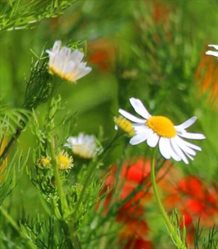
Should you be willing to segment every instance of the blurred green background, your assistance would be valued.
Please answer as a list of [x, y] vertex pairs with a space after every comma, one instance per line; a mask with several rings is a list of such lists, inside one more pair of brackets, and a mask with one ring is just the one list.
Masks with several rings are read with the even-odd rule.
[[[1, 103], [14, 107], [22, 107], [26, 83], [30, 73], [32, 60], [44, 50], [52, 47], [55, 40], [62, 40], [63, 44], [77, 46], [85, 52], [87, 63], [93, 68], [92, 72], [80, 80], [75, 85], [54, 77], [56, 83], [63, 102], [63, 110], [58, 114], [61, 121], [65, 116], [72, 115], [72, 130], [70, 135], [76, 135], [80, 132], [92, 133], [98, 135], [103, 130], [103, 143], [112, 137], [115, 133], [113, 119], [120, 107], [131, 110], [129, 102], [129, 97], [141, 98], [151, 113], [159, 113], [171, 117], [175, 123], [181, 123], [193, 115], [197, 115], [199, 119], [193, 130], [206, 134], [207, 139], [199, 144], [204, 148], [189, 167], [180, 166], [185, 172], [197, 175], [209, 182], [217, 180], [218, 133], [217, 94], [211, 103], [210, 95], [217, 88], [218, 80], [214, 79], [202, 94], [204, 80], [195, 76], [200, 62], [209, 43], [218, 43], [218, 2], [214, 0], [195, 0], [189, 1], [177, 0], [78, 0], [63, 12], [61, 16], [35, 23], [28, 30], [0, 31], [0, 97]], [[22, 134], [18, 144], [21, 150], [27, 152], [29, 148], [34, 148], [35, 143], [30, 124]], [[26, 189], [29, 183], [24, 183], [12, 194], [22, 198], [19, 193], [26, 192], [25, 198], [31, 202], [36, 197], [31, 189]], [[49, 107], [48, 102], [38, 107], [36, 112], [39, 119], [43, 119]], [[108, 156], [105, 166], [117, 160], [119, 152], [114, 152]], [[144, 146], [137, 149], [129, 147], [129, 155], [143, 154]], [[65, 141], [67, 135], [64, 128], [60, 126], [59, 131], [61, 143]], [[218, 61], [212, 57], [213, 62], [218, 68]], [[20, 183], [24, 180], [21, 175]], [[207, 60], [204, 67], [207, 68]]]

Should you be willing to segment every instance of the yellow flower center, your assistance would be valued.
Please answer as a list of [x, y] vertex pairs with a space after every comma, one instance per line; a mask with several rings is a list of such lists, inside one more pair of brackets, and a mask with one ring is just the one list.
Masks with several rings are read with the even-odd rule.
[[53, 74], [57, 75], [64, 80], [73, 82], [77, 82], [76, 81], [75, 77], [72, 72], [68, 73], [66, 73], [61, 70], [53, 65], [50, 65], [49, 68], [49, 73], [53, 75]]
[[48, 157], [43, 157], [39, 160], [40, 164], [44, 167], [49, 167], [51, 162], [51, 159]]
[[118, 117], [114, 117], [114, 121], [117, 126], [122, 130], [127, 133], [131, 136], [133, 136], [135, 132], [134, 133], [134, 129], [131, 122], [124, 118], [120, 116]]
[[166, 117], [162, 116], [153, 116], [149, 118], [146, 123], [149, 128], [150, 128], [160, 136], [170, 138], [174, 137], [176, 134], [176, 130], [172, 121]]
[[59, 169], [70, 169], [72, 166], [72, 158], [67, 155], [63, 153], [61, 153], [56, 157], [58, 158], [56, 158]]

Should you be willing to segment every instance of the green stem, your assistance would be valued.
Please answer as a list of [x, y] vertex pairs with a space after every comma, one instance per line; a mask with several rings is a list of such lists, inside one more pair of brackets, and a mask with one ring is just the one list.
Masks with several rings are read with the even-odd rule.
[[84, 195], [88, 185], [89, 185], [90, 181], [92, 177], [92, 173], [95, 172], [96, 164], [94, 159], [92, 162], [92, 163], [89, 168], [86, 176], [82, 190], [78, 201], [75, 209], [75, 215], [78, 209], [79, 210], [81, 204], [83, 200]]
[[[81, 248], [80, 243], [78, 237], [74, 231], [74, 228], [72, 224], [74, 222], [70, 221], [67, 221], [69, 213], [69, 207], [66, 198], [62, 183], [59, 172], [59, 168], [57, 162], [56, 163], [55, 146], [54, 139], [51, 139], [51, 150], [52, 158], [54, 166], [54, 172], [57, 189], [58, 194], [60, 199], [61, 205], [61, 211], [63, 219], [63, 222], [66, 224], [69, 236], [70, 248], [80, 249]], [[71, 243], [72, 241], [72, 245]]]
[[63, 216], [65, 217], [66, 211], [67, 209], [68, 211], [68, 206], [62, 184], [60, 177], [58, 165], [56, 161], [55, 148], [54, 142], [52, 138], [51, 145], [51, 150], [54, 167], [54, 170], [55, 178], [57, 189], [61, 204], [61, 211]]
[[5, 160], [9, 153], [11, 148], [13, 145], [17, 140], [21, 133], [24, 129], [25, 128], [28, 121], [27, 119], [25, 122], [23, 121], [20, 122], [20, 126], [17, 128], [15, 132], [12, 136], [8, 143], [5, 147], [3, 151], [0, 156], [0, 168], [1, 166], [3, 161]]
[[186, 246], [179, 236], [171, 222], [162, 204], [158, 191], [156, 183], [155, 170], [155, 154], [153, 155], [151, 166], [151, 179], [154, 195], [160, 212], [165, 222], [165, 224], [170, 235], [174, 243], [178, 249], [186, 249]]
[[37, 249], [37, 246], [31, 241], [29, 236], [25, 233], [25, 231], [19, 227], [15, 221], [6, 210], [2, 207], [0, 207], [0, 210], [3, 215], [8, 221], [11, 225], [18, 233], [25, 241], [26, 239], [27, 244], [30, 249]]

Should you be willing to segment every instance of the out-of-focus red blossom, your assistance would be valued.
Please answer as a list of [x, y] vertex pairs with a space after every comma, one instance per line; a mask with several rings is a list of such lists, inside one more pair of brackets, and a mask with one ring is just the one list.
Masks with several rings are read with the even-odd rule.
[[141, 183], [145, 180], [146, 180], [150, 173], [150, 160], [147, 160], [143, 158], [139, 158], [138, 160], [130, 165], [129, 163], [126, 163], [122, 166], [121, 175], [123, 178], [124, 176], [127, 181], [131, 181], [137, 183]]
[[125, 223], [125, 225], [121, 231], [121, 237], [130, 237], [134, 235], [135, 238], [139, 238], [146, 239], [147, 234], [149, 231], [149, 230], [148, 226], [146, 222], [141, 220], [136, 220], [130, 220]]
[[165, 4], [167, 3], [164, 3], [164, 4], [159, 1], [154, 1], [153, 4], [153, 16], [154, 22], [157, 24], [161, 24], [162, 26], [164, 22], [165, 25], [168, 21], [169, 22], [170, 15], [171, 11], [170, 7]]
[[88, 47], [89, 55], [89, 59], [88, 59], [91, 63], [96, 65], [100, 70], [106, 72], [106, 71], [110, 71], [113, 67], [115, 62], [116, 52], [116, 47], [115, 42], [105, 39], [100, 39], [93, 41], [89, 42]]
[[127, 249], [152, 249], [153, 247], [152, 242], [147, 239], [147, 235], [149, 231], [149, 229], [147, 224], [145, 221], [135, 220], [130, 220], [126, 222], [120, 234], [120, 244], [123, 244], [124, 248]]
[[132, 238], [127, 240], [127, 244], [125, 245], [124, 249], [152, 249], [153, 247], [152, 243], [150, 242], [152, 241], [144, 240], [143, 240], [139, 238]]
[[209, 100], [215, 108], [218, 108], [218, 64], [217, 59], [212, 56], [205, 55], [206, 49], [202, 53], [200, 61], [198, 65], [195, 73], [195, 77], [200, 90], [200, 94], [209, 93]]
[[[187, 241], [190, 245], [193, 243], [195, 230], [194, 227], [194, 223], [196, 224], [200, 218], [200, 225], [208, 228], [214, 225], [215, 221], [218, 217], [218, 193], [214, 186], [208, 186], [201, 180], [194, 176], [186, 176], [178, 181], [177, 185], [173, 189], [172, 185], [172, 190], [168, 192], [167, 197], [168, 201], [167, 203], [168, 209], [172, 209], [176, 208], [179, 210], [181, 217], [181, 227], [185, 226], [187, 231]], [[174, 199], [170, 202], [170, 198]]]
[[[142, 190], [138, 191], [121, 207], [117, 217], [118, 220], [130, 219], [133, 214], [135, 218], [136, 214], [140, 215], [143, 214], [144, 205], [147, 200], [150, 199], [151, 194], [150, 193], [148, 184], [150, 172], [150, 161], [143, 158], [139, 158], [138, 160], [132, 163], [128, 162], [124, 163], [121, 168], [119, 172], [117, 166], [112, 166], [109, 172], [108, 176], [105, 181], [104, 192], [106, 190], [110, 192], [106, 199], [106, 207], [111, 200], [111, 197], [114, 189], [115, 183], [117, 184], [116, 188], [121, 190], [118, 196], [118, 201], [124, 200], [126, 198], [137, 188], [139, 184], [143, 184], [144, 186]], [[120, 176], [115, 176], [118, 172]], [[122, 211], [125, 210], [125, 212]]]
[[199, 179], [193, 176], [188, 176], [183, 179], [182, 178], [178, 184], [178, 190], [181, 194], [183, 197], [183, 204], [181, 208], [181, 212], [182, 210], [183, 214], [186, 209], [185, 216], [188, 212], [192, 218], [196, 219], [200, 218], [200, 221], [202, 225], [209, 227], [214, 225], [214, 218], [218, 216], [218, 193], [214, 187], [212, 186], [208, 186]]
[[[144, 209], [145, 203], [150, 197], [148, 181], [150, 173], [150, 161], [143, 158], [139, 158], [139, 159], [132, 163], [128, 162], [124, 163], [121, 168], [120, 171], [116, 166], [112, 166], [106, 179], [105, 183], [105, 187], [103, 191], [108, 191], [108, 195], [104, 203], [106, 210], [111, 202], [121, 201], [128, 197], [136, 188], [139, 184], [143, 184], [144, 186], [142, 190], [136, 192], [124, 205], [120, 207], [117, 213], [117, 221], [123, 224], [123, 227], [120, 233], [120, 244], [126, 249], [152, 249], [153, 247], [151, 242], [147, 238], [149, 230], [148, 226], [145, 220], [141, 220], [144, 215]], [[112, 198], [115, 185], [117, 189], [121, 189], [117, 199], [115, 200]]]

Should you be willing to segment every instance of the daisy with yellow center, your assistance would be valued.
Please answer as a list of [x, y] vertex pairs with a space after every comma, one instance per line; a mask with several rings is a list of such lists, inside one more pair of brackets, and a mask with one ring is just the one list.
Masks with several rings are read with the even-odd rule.
[[188, 165], [188, 159], [193, 160], [195, 155], [196, 155], [196, 151], [201, 151], [201, 148], [198, 146], [188, 142], [182, 138], [191, 139], [196, 139], [198, 140], [205, 139], [205, 135], [198, 133], [190, 133], [185, 130], [192, 125], [196, 121], [197, 117], [193, 117], [181, 124], [176, 126], [170, 119], [164, 116], [151, 116], [151, 115], [140, 100], [135, 98], [130, 98], [130, 102], [136, 113], [140, 115], [140, 118], [133, 115], [129, 113], [122, 109], [119, 109], [119, 113], [127, 119], [131, 121], [134, 128], [135, 134], [130, 140], [130, 144], [135, 145], [146, 141], [150, 147], [154, 147], [159, 146], [160, 152], [165, 159], [169, 159], [172, 158], [177, 161], [183, 161]]
[[75, 137], [70, 137], [67, 139], [67, 143], [63, 146], [70, 148], [74, 154], [82, 158], [89, 159], [90, 159], [96, 156], [100, 150], [100, 149], [97, 145], [95, 136], [91, 135], [85, 135], [84, 133], [80, 133], [79, 136]]
[[209, 43], [208, 47], [211, 47], [215, 49], [216, 50], [208, 50], [206, 53], [206, 55], [209, 55], [214, 56], [218, 58], [218, 45], [210, 44]]
[[73, 158], [68, 155], [67, 153], [62, 151], [62, 152], [59, 153], [56, 158], [56, 161], [59, 169], [63, 170], [67, 170], [72, 168], [73, 166]]
[[70, 48], [61, 46], [61, 41], [56, 41], [53, 46], [54, 47], [50, 50], [46, 50], [46, 51], [49, 55], [49, 71], [51, 74], [55, 74], [57, 75], [61, 78], [68, 81], [75, 82], [87, 74], [92, 70], [91, 67], [86, 67], [86, 62], [82, 62], [83, 56], [84, 58], [84, 53], [83, 53], [78, 50], [77, 49], [72, 51]]

